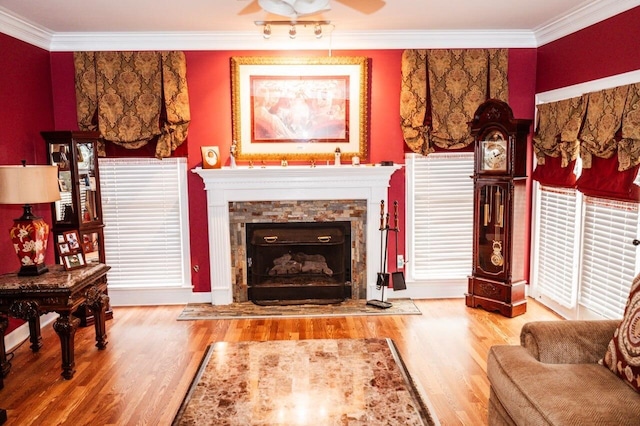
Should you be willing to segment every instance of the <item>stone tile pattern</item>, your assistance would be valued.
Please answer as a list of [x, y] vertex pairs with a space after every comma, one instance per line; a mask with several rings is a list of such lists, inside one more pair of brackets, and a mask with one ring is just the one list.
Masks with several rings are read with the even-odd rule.
[[246, 240], [246, 223], [322, 222], [341, 221], [351, 221], [352, 279], [352, 299], [366, 299], [366, 249], [365, 240], [366, 230], [367, 204], [366, 200], [301, 200], [299, 201], [281, 201], [229, 202], [229, 211], [233, 298], [233, 302], [242, 302], [247, 301]]
[[316, 304], [284, 305], [280, 306], [276, 305], [262, 306], [249, 302], [241, 302], [228, 305], [213, 305], [209, 303], [198, 303], [188, 304], [179, 316], [178, 320], [246, 319], [267, 318], [286, 318], [352, 316], [369, 315], [421, 315], [422, 313], [411, 299], [402, 298], [400, 299], [391, 299], [392, 307], [384, 309], [366, 304], [366, 300], [361, 299], [355, 300], [347, 300], [341, 303], [324, 305]]
[[353, 425], [434, 425], [424, 399], [414, 387], [390, 339], [323, 339], [318, 340], [215, 343], [208, 352], [202, 366], [174, 423], [180, 425]]

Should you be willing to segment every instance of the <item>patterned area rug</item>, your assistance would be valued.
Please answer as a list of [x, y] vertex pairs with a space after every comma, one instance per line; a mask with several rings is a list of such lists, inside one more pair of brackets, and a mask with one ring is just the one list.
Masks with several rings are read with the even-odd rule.
[[413, 382], [391, 339], [324, 339], [316, 340], [249, 342], [228, 343], [218, 342], [210, 346], [186, 396], [174, 420], [173, 425], [315, 425], [438, 425], [429, 409], [429, 402]]
[[339, 316], [370, 315], [421, 315], [420, 311], [411, 299], [391, 299], [392, 307], [385, 309], [367, 305], [365, 300], [348, 300], [339, 304], [323, 305], [308, 304], [302, 305], [276, 306], [260, 306], [250, 302], [234, 303], [230, 305], [217, 306], [210, 304], [188, 304], [179, 316], [177, 320], [222, 319], [255, 318], [269, 318], [278, 317], [283, 318], [304, 317]]

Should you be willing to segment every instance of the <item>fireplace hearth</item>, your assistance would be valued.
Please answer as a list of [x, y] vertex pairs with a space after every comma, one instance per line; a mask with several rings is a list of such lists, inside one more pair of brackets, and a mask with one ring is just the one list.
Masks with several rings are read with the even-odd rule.
[[249, 223], [246, 230], [248, 298], [255, 303], [264, 304], [337, 303], [351, 297], [351, 223], [342, 221], [326, 222]]

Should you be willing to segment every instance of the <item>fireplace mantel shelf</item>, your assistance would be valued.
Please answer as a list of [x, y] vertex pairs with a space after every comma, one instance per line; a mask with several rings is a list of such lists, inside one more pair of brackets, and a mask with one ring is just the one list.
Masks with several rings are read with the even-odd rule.
[[[245, 183], [251, 183], [259, 185], [280, 181], [284, 181], [289, 184], [298, 185], [321, 184], [325, 185], [329, 181], [343, 182], [349, 180], [365, 181], [382, 179], [387, 183], [391, 175], [403, 165], [396, 164], [392, 166], [371, 166], [367, 165], [353, 166], [349, 165], [337, 166], [320, 165], [315, 167], [305, 166], [294, 166], [280, 167], [276, 166], [258, 167], [238, 167], [234, 168], [226, 167], [218, 169], [210, 169], [194, 168], [193, 172], [199, 174], [206, 183], [234, 182]], [[353, 183], [346, 182], [342, 185], [353, 186]]]
[[[205, 169], [198, 167], [192, 170], [203, 179], [207, 196], [209, 248], [212, 298], [212, 304], [223, 305], [232, 303], [229, 222], [229, 202], [243, 201], [336, 200], [366, 200], [368, 204], [366, 222], [366, 252], [371, 260], [377, 257], [371, 254], [378, 252], [381, 242], [379, 227], [380, 210], [379, 206], [381, 201], [387, 202], [390, 179], [392, 174], [404, 166], [396, 164], [391, 166], [351, 165], [334, 166], [320, 165], [316, 167], [304, 166], [239, 167], [235, 168]], [[367, 298], [373, 298], [378, 266], [372, 260], [367, 263]]]

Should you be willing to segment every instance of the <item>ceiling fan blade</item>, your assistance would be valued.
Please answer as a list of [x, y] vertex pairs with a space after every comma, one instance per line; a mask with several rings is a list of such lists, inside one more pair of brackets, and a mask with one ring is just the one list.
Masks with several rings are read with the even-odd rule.
[[245, 15], [252, 14], [258, 12], [262, 10], [258, 2], [258, 0], [253, 0], [239, 12], [238, 15]]
[[378, 11], [385, 6], [385, 1], [381, 0], [335, 0], [338, 2], [357, 10], [362, 13], [367, 14], [371, 14]]

